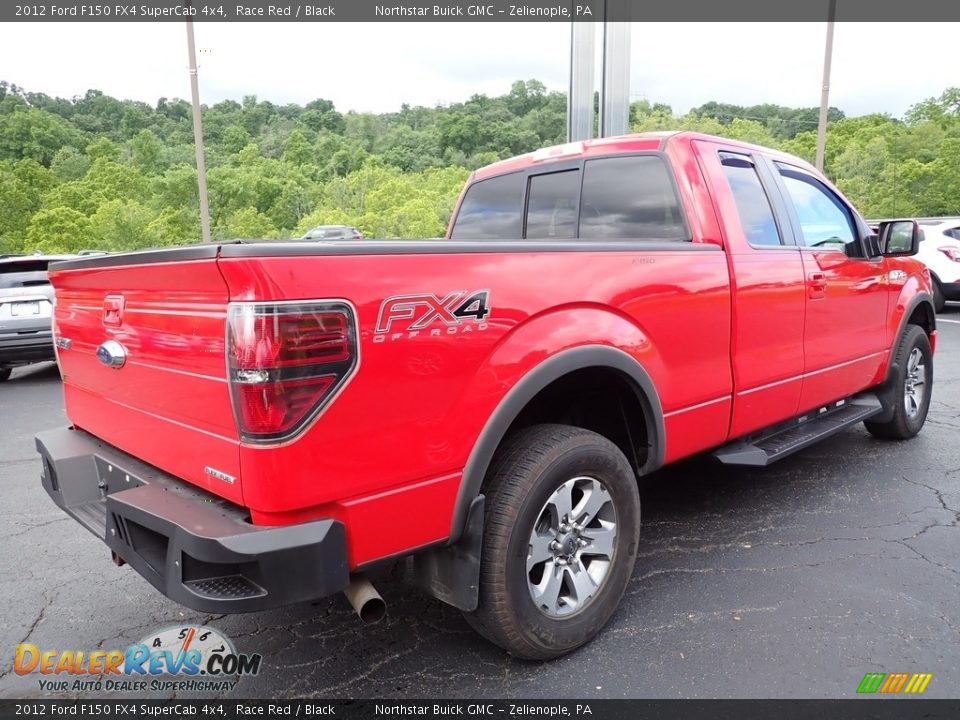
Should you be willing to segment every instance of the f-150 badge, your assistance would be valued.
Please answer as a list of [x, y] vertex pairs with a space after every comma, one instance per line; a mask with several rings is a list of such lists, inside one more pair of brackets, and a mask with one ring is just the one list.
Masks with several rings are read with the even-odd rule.
[[389, 340], [417, 337], [422, 334], [426, 336], [438, 336], [485, 330], [487, 326], [485, 320], [491, 311], [489, 305], [489, 290], [472, 291], [452, 291], [441, 297], [431, 294], [413, 294], [392, 296], [385, 299], [380, 307], [373, 342], [380, 343]]

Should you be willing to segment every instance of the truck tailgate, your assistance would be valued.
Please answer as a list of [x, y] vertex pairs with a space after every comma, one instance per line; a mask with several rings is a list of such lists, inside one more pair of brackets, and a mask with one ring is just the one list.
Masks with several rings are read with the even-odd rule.
[[201, 250], [157, 252], [139, 263], [136, 255], [92, 258], [55, 266], [49, 275], [56, 290], [54, 329], [68, 416], [75, 426], [156, 467], [235, 502], [242, 503], [237, 432], [226, 378], [224, 346], [228, 290], [216, 264], [216, 247]]

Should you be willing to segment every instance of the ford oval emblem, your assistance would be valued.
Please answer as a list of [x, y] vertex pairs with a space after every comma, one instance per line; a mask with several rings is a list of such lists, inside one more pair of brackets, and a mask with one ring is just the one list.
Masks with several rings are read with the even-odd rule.
[[97, 348], [96, 355], [99, 361], [108, 367], [119, 368], [124, 365], [126, 358], [126, 349], [118, 342], [114, 340], [108, 340], [103, 343]]

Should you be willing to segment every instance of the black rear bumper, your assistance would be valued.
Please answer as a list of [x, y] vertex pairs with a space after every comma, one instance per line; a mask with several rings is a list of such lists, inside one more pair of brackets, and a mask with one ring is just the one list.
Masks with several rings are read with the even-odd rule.
[[50, 329], [35, 332], [9, 333], [0, 334], [0, 366], [30, 363], [55, 359], [54, 346]]
[[186, 606], [205, 612], [250, 612], [324, 597], [344, 590], [349, 580], [344, 526], [337, 521], [323, 520], [288, 526], [266, 527], [251, 525], [245, 510], [143, 463], [83, 431], [66, 428], [40, 433], [35, 440], [43, 461], [42, 485], [58, 506], [105, 542], [115, 556], [126, 562], [165, 595]]

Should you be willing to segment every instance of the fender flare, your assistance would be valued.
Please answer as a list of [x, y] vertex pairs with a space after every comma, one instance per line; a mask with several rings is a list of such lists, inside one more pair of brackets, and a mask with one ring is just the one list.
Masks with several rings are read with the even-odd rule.
[[889, 379], [893, 369], [893, 354], [900, 339], [914, 311], [924, 302], [929, 306], [929, 312], [931, 319], [931, 331], [936, 331], [936, 314], [932, 294], [925, 291], [922, 291], [915, 294], [906, 305], [904, 312], [900, 320], [890, 348], [891, 353], [890, 360], [885, 378], [885, 382]]
[[895, 351], [914, 311], [922, 304], [928, 304], [930, 317], [932, 318], [931, 330], [936, 330], [936, 315], [932, 295], [924, 290], [915, 294], [906, 305], [904, 312], [899, 322], [898, 327], [891, 344], [889, 359], [883, 382], [874, 389], [884, 408], [882, 412], [869, 420], [876, 422], [886, 422], [892, 419], [896, 400], [890, 384], [897, 367], [895, 361]]
[[659, 396], [652, 380], [641, 364], [627, 353], [615, 347], [603, 345], [585, 345], [563, 351], [541, 362], [523, 376], [503, 397], [481, 430], [466, 463], [454, 507], [449, 544], [457, 543], [462, 534], [471, 504], [478, 495], [493, 456], [511, 425], [526, 405], [542, 390], [556, 380], [576, 370], [600, 367], [621, 371], [632, 383], [646, 417], [649, 448], [648, 458], [641, 472], [649, 472], [663, 465], [665, 449], [664, 417]]

